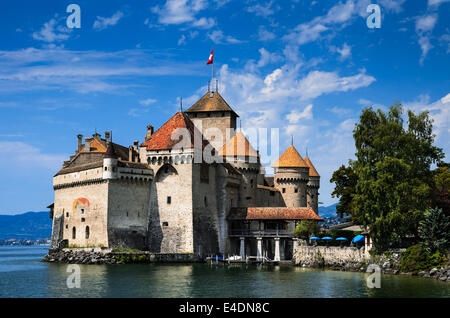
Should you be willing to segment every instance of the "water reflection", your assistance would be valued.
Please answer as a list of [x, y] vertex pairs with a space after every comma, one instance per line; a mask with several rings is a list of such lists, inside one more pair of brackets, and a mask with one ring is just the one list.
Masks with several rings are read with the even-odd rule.
[[29, 249], [27, 254], [23, 249], [3, 251], [0, 247], [0, 297], [251, 297], [416, 297], [450, 297], [450, 284], [423, 278], [387, 275], [381, 275], [381, 289], [371, 289], [367, 287], [366, 279], [370, 274], [319, 270], [288, 266], [264, 266], [215, 264], [165, 265], [80, 265], [81, 275], [81, 288], [68, 289], [66, 282], [69, 275], [66, 264], [47, 264], [39, 261], [47, 250]]

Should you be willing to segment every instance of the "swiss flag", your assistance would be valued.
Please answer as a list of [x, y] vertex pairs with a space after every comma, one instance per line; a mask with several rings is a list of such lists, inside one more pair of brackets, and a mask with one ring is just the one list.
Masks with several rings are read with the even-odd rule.
[[209, 58], [206, 64], [213, 64], [213, 49], [210, 54]]

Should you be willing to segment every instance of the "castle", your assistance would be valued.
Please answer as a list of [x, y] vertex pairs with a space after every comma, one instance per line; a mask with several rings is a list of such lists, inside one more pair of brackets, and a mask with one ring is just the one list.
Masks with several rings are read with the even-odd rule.
[[[255, 150], [241, 131], [236, 131], [237, 114], [217, 91], [209, 91], [187, 110], [178, 112], [156, 131], [148, 124], [144, 142], [134, 141], [133, 146], [125, 147], [112, 142], [110, 132], [105, 133], [104, 138], [98, 133], [84, 139], [79, 134], [77, 150], [53, 177], [54, 203], [49, 206], [53, 220], [52, 248], [58, 248], [63, 241], [68, 247], [97, 247], [147, 250], [153, 253], [193, 254], [202, 257], [209, 255], [239, 255], [243, 258], [248, 255], [279, 260], [291, 258], [297, 242], [293, 235], [293, 229], [301, 219], [322, 220], [318, 215], [318, 202], [320, 177], [309, 158], [303, 158], [292, 144], [273, 164], [274, 177], [266, 177], [260, 161], [259, 152]], [[225, 142], [216, 136], [226, 136]], [[210, 154], [213, 160], [204, 155]]]

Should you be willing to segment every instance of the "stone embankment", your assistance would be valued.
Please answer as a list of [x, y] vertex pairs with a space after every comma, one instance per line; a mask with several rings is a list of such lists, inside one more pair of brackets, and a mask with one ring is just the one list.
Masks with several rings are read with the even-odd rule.
[[151, 253], [147, 251], [124, 251], [116, 252], [110, 249], [90, 248], [71, 248], [73, 249], [52, 250], [44, 257], [43, 261], [48, 262], [62, 263], [79, 264], [118, 264], [141, 263], [190, 263], [199, 262], [202, 260], [193, 254], [161, 254]]
[[[364, 248], [346, 247], [305, 246], [298, 246], [294, 255], [294, 261], [295, 265], [306, 267], [325, 268], [344, 271], [357, 271], [364, 272], [369, 271], [368, 266], [372, 264], [378, 265], [381, 272], [387, 274], [414, 275], [411, 273], [405, 273], [400, 270], [401, 257], [404, 249], [391, 250], [380, 255], [372, 256], [368, 257], [365, 253]], [[435, 268], [430, 271], [419, 272], [417, 276], [433, 278], [443, 281], [450, 282], [450, 267], [446, 267], [439, 269]]]
[[435, 268], [434, 268], [429, 271], [423, 271], [418, 273], [418, 276], [429, 278], [433, 278], [442, 281], [450, 282], [450, 266], [448, 267], [439, 269]]

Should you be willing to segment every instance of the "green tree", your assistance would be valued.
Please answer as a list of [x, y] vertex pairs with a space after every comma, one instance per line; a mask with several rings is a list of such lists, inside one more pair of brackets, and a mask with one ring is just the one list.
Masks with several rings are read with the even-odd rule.
[[445, 214], [450, 215], [450, 163], [444, 163], [439, 165], [437, 169], [433, 171], [434, 173], [434, 186], [432, 192], [432, 200], [433, 202], [431, 206], [441, 208]]
[[423, 241], [422, 244], [429, 253], [433, 253], [437, 251], [443, 252], [445, 253], [450, 247], [450, 216], [445, 213], [442, 209], [435, 208], [427, 211], [424, 220], [421, 221], [419, 227], [419, 233], [420, 237]]
[[353, 221], [369, 229], [376, 246], [382, 249], [401, 242], [406, 237], [418, 239], [418, 222], [423, 218], [424, 212], [431, 204], [431, 190], [434, 185], [433, 173], [430, 169], [431, 164], [441, 162], [444, 156], [442, 149], [433, 146], [432, 121], [426, 111], [417, 115], [408, 110], [408, 120], [405, 126], [403, 119], [403, 110], [400, 104], [395, 104], [386, 113], [379, 109], [375, 112], [371, 107], [363, 109], [359, 122], [355, 126], [353, 133], [356, 150], [356, 160], [350, 161], [348, 167], [340, 167], [333, 175], [330, 182], [335, 182], [337, 186], [333, 194], [340, 198], [340, 203], [351, 215]]
[[294, 230], [294, 234], [297, 238], [301, 238], [306, 239], [313, 235], [318, 235], [321, 229], [317, 222], [312, 220], [301, 220], [297, 225]]
[[345, 167], [343, 164], [339, 169], [334, 172], [330, 181], [335, 183], [335, 188], [332, 194], [332, 198], [336, 197], [340, 198], [339, 204], [336, 207], [336, 211], [339, 216], [343, 217], [351, 214], [353, 196], [357, 182], [357, 176], [354, 172], [351, 166]]

